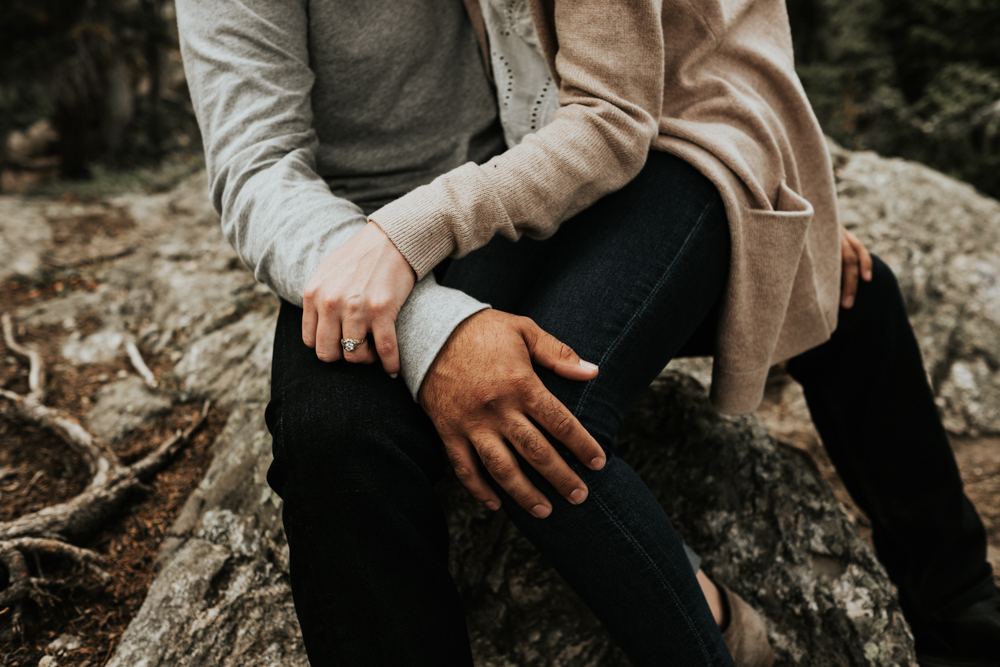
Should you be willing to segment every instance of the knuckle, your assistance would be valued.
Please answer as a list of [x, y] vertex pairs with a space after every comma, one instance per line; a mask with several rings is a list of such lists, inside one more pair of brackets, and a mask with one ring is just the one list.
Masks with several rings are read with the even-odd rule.
[[550, 427], [550, 433], [556, 438], [561, 440], [569, 436], [574, 431], [574, 419], [569, 415], [561, 411], [551, 416], [549, 421]]
[[491, 471], [494, 476], [494, 478], [501, 482], [508, 483], [515, 478], [517, 467], [512, 463], [505, 461], [496, 463]]
[[508, 458], [501, 455], [494, 449], [488, 449], [480, 453], [484, 465], [498, 481], [506, 481], [511, 479], [515, 475], [516, 467]]
[[532, 413], [536, 415], [547, 423], [555, 422], [557, 418], [563, 414], [561, 403], [553, 396], [546, 391], [539, 391], [532, 395], [528, 406]]
[[516, 393], [526, 395], [533, 394], [535, 389], [535, 377], [533, 373], [527, 373], [523, 372], [512, 375], [508, 380], [510, 388]]
[[389, 355], [396, 351], [396, 344], [391, 340], [385, 339], [377, 342], [377, 351], [380, 356], [384, 357]]
[[535, 431], [523, 423], [516, 423], [510, 426], [507, 437], [518, 446], [525, 459], [534, 466], [542, 465], [550, 461], [552, 449], [548, 442]]
[[330, 315], [340, 310], [342, 305], [339, 295], [334, 294], [332, 295], [327, 295], [319, 299], [317, 306], [317, 310], [324, 315]]
[[461, 462], [463, 463], [454, 463], [453, 467], [457, 478], [464, 483], [474, 480], [477, 476], [476, 472], [471, 465]]
[[370, 310], [376, 313], [384, 313], [389, 311], [391, 307], [391, 301], [388, 297], [382, 296], [378, 296], [372, 298], [369, 302], [369, 306]]
[[522, 441], [522, 448], [524, 457], [534, 466], [544, 465], [550, 462], [552, 457], [552, 449], [550, 445], [538, 436], [533, 435]]
[[489, 413], [496, 413], [502, 410], [502, 401], [501, 397], [497, 391], [490, 387], [478, 387], [471, 392], [471, 399], [473, 404], [479, 406], [482, 411]]
[[507, 491], [515, 500], [518, 505], [528, 511], [537, 504], [541, 502], [542, 498], [538, 497], [532, 488], [526, 486]]
[[557, 482], [553, 483], [553, 486], [557, 489], [559, 489], [561, 494], [568, 497], [575, 490], [583, 484], [582, 480], [576, 475], [570, 472], [564, 476]]
[[365, 309], [366, 303], [364, 297], [359, 294], [353, 294], [343, 299], [343, 307], [346, 313], [353, 314], [357, 314], [361, 312]]

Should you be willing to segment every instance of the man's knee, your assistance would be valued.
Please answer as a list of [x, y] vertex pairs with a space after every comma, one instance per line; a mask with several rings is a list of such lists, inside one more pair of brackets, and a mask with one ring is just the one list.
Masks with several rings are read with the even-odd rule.
[[274, 461], [267, 480], [282, 498], [291, 484], [302, 492], [314, 488], [328, 494], [343, 491], [374, 491], [378, 487], [398, 483], [400, 476], [415, 475], [434, 481], [443, 473], [446, 462], [437, 436], [429, 420], [410, 395], [402, 380], [389, 378], [377, 365], [359, 365], [338, 361], [272, 387], [272, 397], [266, 411], [266, 419], [273, 438]]

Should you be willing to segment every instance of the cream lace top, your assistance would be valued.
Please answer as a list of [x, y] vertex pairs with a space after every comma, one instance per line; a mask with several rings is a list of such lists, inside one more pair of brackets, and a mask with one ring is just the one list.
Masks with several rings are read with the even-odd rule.
[[551, 77], [541, 49], [527, 0], [479, 0], [490, 45], [490, 55], [497, 91], [500, 118], [508, 147], [516, 146], [528, 134], [536, 131], [550, 121], [558, 106], [558, 90]]

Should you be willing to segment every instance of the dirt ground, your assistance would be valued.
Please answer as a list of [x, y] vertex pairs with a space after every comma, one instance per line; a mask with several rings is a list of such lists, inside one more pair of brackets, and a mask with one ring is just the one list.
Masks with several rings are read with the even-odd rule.
[[[57, 662], [62, 667], [99, 667], [107, 662], [125, 628], [142, 603], [155, 574], [153, 564], [157, 550], [190, 493], [197, 486], [211, 460], [210, 447], [227, 416], [220, 410], [212, 410], [205, 425], [164, 471], [116, 517], [81, 545], [105, 556], [104, 565], [113, 582], [104, 588], [95, 578], [56, 560], [30, 563], [36, 577], [40, 570], [48, 577], [66, 579], [70, 585], [49, 588], [25, 609], [23, 637], [13, 633], [4, 617], [10, 610], [0, 609], [0, 663], [6, 667], [35, 667], [53, 639], [65, 633], [81, 639], [83, 647]], [[68, 500], [81, 491], [89, 479], [78, 457], [55, 436], [36, 427], [0, 420], [0, 521], [7, 521], [40, 508]], [[59, 326], [17, 331], [20, 342], [37, 346], [48, 363], [48, 405], [63, 408], [82, 421], [96, 392], [103, 386], [133, 371], [124, 356], [110, 363], [75, 366], [59, 358], [58, 349], [67, 332]], [[172, 411], [131, 436], [115, 448], [124, 463], [129, 464], [157, 446], [177, 429], [187, 427], [199, 414], [201, 403], [175, 405]], [[64, 276], [43, 285], [6, 284], [0, 292], [0, 312], [68, 290], [95, 288], [81, 276]], [[0, 386], [23, 394], [27, 389], [27, 365], [12, 356], [0, 340]], [[169, 363], [148, 355], [145, 362], [170, 390]], [[100, 325], [96, 320], [77, 322], [77, 330], [84, 334]], [[6, 583], [6, 571], [0, 575]]]

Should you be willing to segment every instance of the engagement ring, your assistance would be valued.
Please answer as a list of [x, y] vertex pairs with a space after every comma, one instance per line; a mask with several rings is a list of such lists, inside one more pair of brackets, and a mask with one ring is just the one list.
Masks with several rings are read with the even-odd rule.
[[366, 342], [366, 338], [358, 339], [350, 338], [346, 338], [341, 340], [341, 344], [344, 350], [348, 352], [352, 352], [358, 347], [362, 344]]

